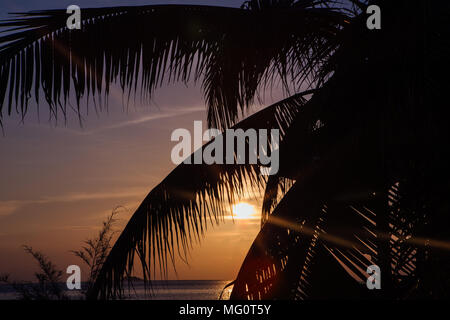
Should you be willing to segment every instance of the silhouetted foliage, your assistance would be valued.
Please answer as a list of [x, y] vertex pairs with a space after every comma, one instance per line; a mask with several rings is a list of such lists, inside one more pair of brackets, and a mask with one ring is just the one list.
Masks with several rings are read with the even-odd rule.
[[64, 288], [62, 283], [62, 276], [63, 272], [56, 267], [43, 253], [33, 250], [33, 248], [29, 246], [24, 246], [24, 250], [31, 255], [38, 264], [40, 272], [34, 273], [37, 283], [29, 282], [23, 282], [11, 281], [8, 275], [4, 275], [0, 277], [0, 282], [3, 282], [12, 286], [19, 296], [19, 299], [24, 300], [67, 300], [68, 298], [64, 292]]
[[[32, 247], [24, 246], [24, 250], [32, 256], [38, 264], [40, 272], [35, 272], [36, 283], [30, 282], [25, 282], [11, 281], [9, 274], [0, 274], [0, 283], [4, 283], [9, 285], [17, 292], [19, 299], [26, 300], [68, 300], [68, 296], [64, 293], [65, 283], [62, 277], [63, 272], [56, 267], [43, 253], [33, 250]], [[116, 207], [102, 224], [102, 228], [99, 231], [97, 236], [85, 241], [85, 245], [79, 250], [72, 250], [71, 252], [89, 266], [89, 276], [83, 289], [85, 295], [92, 287], [96, 280], [105, 260], [108, 255], [111, 248], [112, 240], [115, 234], [114, 225], [116, 221], [116, 217], [121, 207]]]
[[89, 268], [89, 276], [86, 282], [85, 292], [88, 292], [92, 287], [95, 282], [108, 254], [109, 254], [112, 244], [113, 237], [116, 233], [113, 228], [116, 221], [116, 216], [120, 207], [116, 207], [109, 217], [102, 223], [102, 227], [97, 236], [85, 241], [85, 245], [79, 250], [72, 250], [71, 252], [81, 259]]

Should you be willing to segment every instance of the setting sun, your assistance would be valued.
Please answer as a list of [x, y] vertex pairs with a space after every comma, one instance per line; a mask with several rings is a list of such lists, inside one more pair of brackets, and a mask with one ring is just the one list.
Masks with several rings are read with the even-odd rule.
[[243, 202], [233, 205], [232, 209], [233, 213], [233, 217], [236, 219], [251, 219], [255, 213], [256, 211], [255, 207], [253, 205]]

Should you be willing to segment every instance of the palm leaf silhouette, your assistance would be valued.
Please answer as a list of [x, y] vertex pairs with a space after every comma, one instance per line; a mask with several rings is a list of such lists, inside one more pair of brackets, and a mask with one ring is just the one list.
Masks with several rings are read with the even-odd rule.
[[69, 95], [75, 95], [78, 109], [82, 96], [106, 100], [112, 83], [117, 83], [128, 96], [139, 88], [142, 97], [150, 97], [155, 88], [167, 82], [178, 81], [184, 82], [201, 80], [208, 108], [208, 120], [213, 127], [230, 127], [237, 118], [252, 102], [259, 88], [269, 85], [278, 76], [286, 83], [289, 74], [299, 83], [334, 49], [333, 37], [343, 17], [329, 8], [315, 9], [315, 1], [305, 1], [302, 7], [275, 7], [271, 11], [201, 6], [151, 6], [83, 9], [81, 30], [69, 30], [66, 26], [67, 15], [65, 10], [45, 10], [19, 14], [16, 18], [1, 23], [0, 27], [9, 27], [12, 32], [0, 38], [0, 75], [2, 91], [0, 91], [0, 114], [4, 115], [3, 105], [7, 106], [7, 115], [11, 114], [13, 105], [24, 118], [34, 83], [35, 100], [39, 102], [39, 88], [43, 91], [52, 116], [57, 117], [59, 111], [66, 117]]
[[[438, 195], [443, 184], [432, 188], [436, 168], [441, 173], [445, 172], [440, 149], [425, 142], [429, 139], [437, 139], [436, 132], [446, 132], [445, 127], [431, 128], [412, 114], [420, 109], [433, 124], [437, 124], [440, 110], [424, 111], [423, 98], [435, 99], [438, 93], [430, 87], [421, 87], [424, 78], [441, 88], [440, 75], [429, 69], [424, 75], [417, 68], [404, 72], [397, 70], [418, 62], [430, 66], [435, 57], [425, 63], [422, 51], [423, 47], [417, 44], [417, 33], [403, 34], [399, 26], [418, 14], [419, 10], [434, 12], [424, 1], [422, 6], [411, 8], [404, 2], [396, 4], [379, 1], [383, 6], [388, 32], [370, 34], [364, 27], [364, 16], [356, 17], [341, 34], [340, 47], [326, 64], [322, 72], [334, 71], [333, 75], [305, 106], [304, 110], [315, 110], [308, 121], [320, 119], [319, 130], [297, 119], [289, 129], [297, 133], [287, 135], [282, 151], [289, 152], [291, 161], [284, 162], [280, 174], [296, 181], [294, 186], [273, 211], [252, 246], [234, 283], [231, 299], [294, 299], [342, 297], [357, 298], [406, 298], [443, 295], [449, 282], [442, 283], [432, 276], [431, 267], [442, 276], [448, 269], [448, 242], [432, 241], [434, 235], [430, 228], [426, 237], [424, 231], [433, 219], [448, 225], [448, 215], [437, 217], [442, 211], [443, 198]], [[443, 21], [438, 18], [430, 26], [422, 20], [413, 23], [422, 36], [434, 38], [435, 49], [449, 36], [436, 36], [435, 29], [442, 33]], [[365, 287], [366, 269], [371, 264], [380, 265], [382, 272], [382, 291], [370, 291]], [[393, 14], [402, 10], [409, 13], [399, 19]], [[448, 175], [444, 176], [440, 183], [448, 184]], [[449, 11], [449, 5], [443, 5], [438, 8]], [[420, 50], [414, 54], [410, 53], [411, 47]], [[442, 230], [439, 226], [433, 224], [432, 230]], [[361, 39], [356, 47], [353, 41], [356, 38]], [[397, 47], [393, 53], [385, 48]], [[426, 258], [432, 251], [434, 258]], [[443, 263], [439, 268], [434, 261]], [[423, 155], [419, 150], [428, 150]], [[400, 33], [403, 38], [399, 46]]]
[[[266, 181], [265, 177], [259, 174], [259, 165], [231, 165], [227, 164], [199, 165], [180, 164], [156, 187], [150, 192], [133, 215], [109, 254], [90, 296], [104, 299], [120, 296], [124, 276], [132, 273], [136, 254], [142, 267], [145, 280], [153, 278], [157, 269], [165, 272], [170, 263], [174, 264], [175, 255], [185, 256], [193, 240], [201, 238], [209, 222], [221, 222], [228, 211], [228, 205], [245, 196], [249, 184], [255, 188], [262, 189]], [[268, 107], [251, 116], [234, 126], [233, 129], [263, 128], [280, 130], [282, 142], [288, 127], [296, 116], [302, 113], [302, 107], [306, 101], [303, 97], [311, 92], [306, 92], [294, 96]], [[208, 144], [195, 152], [203, 152]], [[227, 137], [223, 137], [225, 145]]]

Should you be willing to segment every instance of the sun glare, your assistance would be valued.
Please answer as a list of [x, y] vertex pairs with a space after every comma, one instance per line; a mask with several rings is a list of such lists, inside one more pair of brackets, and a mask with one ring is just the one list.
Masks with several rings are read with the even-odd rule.
[[236, 219], [252, 219], [256, 211], [255, 207], [253, 205], [243, 202], [242, 202], [232, 206], [233, 216]]

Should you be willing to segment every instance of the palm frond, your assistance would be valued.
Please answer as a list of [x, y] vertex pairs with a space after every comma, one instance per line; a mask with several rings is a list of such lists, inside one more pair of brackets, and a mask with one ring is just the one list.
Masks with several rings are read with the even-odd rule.
[[[324, 222], [333, 203], [354, 188], [361, 187], [361, 183], [366, 179], [373, 182], [377, 178], [374, 170], [358, 164], [368, 162], [364, 160], [368, 153], [353, 154], [349, 151], [355, 148], [362, 149], [361, 131], [353, 132], [327, 150], [327, 154], [323, 154], [322, 161], [311, 164], [303, 170], [304, 174], [297, 179], [294, 185], [280, 202], [263, 227], [260, 233], [255, 240], [238, 274], [233, 290], [232, 299], [291, 299], [295, 297], [302, 272], [307, 272], [307, 262], [311, 259], [317, 240], [324, 232]], [[345, 242], [341, 237], [330, 236], [324, 237], [333, 244]]]
[[[444, 43], [448, 43], [448, 33], [442, 19], [425, 19], [431, 11], [431, 5], [409, 7], [408, 1], [393, 2], [378, 1], [384, 5], [384, 31], [369, 34], [363, 25], [365, 21], [363, 16], [355, 18], [346, 30], [341, 33], [341, 45], [322, 71], [334, 74], [307, 104], [303, 111], [314, 110], [305, 117], [297, 117], [290, 129], [298, 133], [287, 135], [284, 145], [292, 161], [285, 164], [279, 175], [295, 178], [296, 183], [270, 216], [251, 248], [235, 282], [232, 297], [236, 299], [284, 299], [364, 297], [400, 298], [444, 296], [449, 281], [438, 281], [440, 277], [444, 278], [449, 266], [447, 236], [441, 226], [448, 226], [448, 202], [441, 191], [448, 188], [448, 177], [443, 160], [448, 158], [434, 141], [441, 141], [448, 129], [439, 119], [444, 113], [423, 100], [435, 103], [439, 95], [437, 88], [448, 87], [438, 66], [448, 67], [448, 63], [436, 63], [440, 56], [429, 55], [429, 60], [423, 61], [424, 49], [416, 31], [433, 43], [433, 51], [440, 47], [445, 53]], [[346, 134], [361, 138], [361, 142], [352, 148], [337, 148], [348, 158], [334, 169], [346, 172], [342, 176], [330, 170], [326, 179], [316, 175], [311, 181], [306, 180], [316, 166], [325, 170], [324, 159], [341, 161], [341, 155], [328, 153]], [[370, 264], [377, 264], [381, 267], [382, 290], [369, 291], [365, 288], [366, 268]], [[314, 207], [298, 207], [308, 196], [323, 199]], [[416, 65], [427, 65], [426, 75], [437, 87], [423, 87], [423, 70]], [[314, 118], [320, 120], [318, 135], [308, 128]], [[401, 26], [414, 25], [415, 32], [405, 33]], [[409, 13], [396, 20], [396, 13], [407, 9]], [[309, 186], [301, 193], [298, 185], [301, 181]], [[439, 27], [439, 37], [433, 30], [428, 24]], [[323, 181], [322, 189], [315, 187], [316, 180]], [[339, 185], [331, 194], [329, 183]], [[292, 229], [297, 230], [298, 242], [294, 235], [291, 239]], [[324, 220], [316, 217], [321, 210]], [[448, 10], [448, 3], [439, 8]], [[354, 38], [364, 39], [355, 44]], [[286, 213], [293, 215], [290, 219], [285, 217]]]
[[[400, 212], [398, 204], [400, 197], [398, 182], [390, 187], [387, 193], [377, 186], [380, 182], [376, 174], [367, 176], [368, 168], [355, 170], [355, 164], [364, 159], [353, 158], [347, 154], [343, 157], [332, 157], [335, 161], [319, 167], [312, 176], [298, 181], [278, 205], [255, 240], [234, 283], [231, 299], [301, 299], [336, 298], [411, 297], [418, 293], [417, 256], [421, 252], [429, 250], [424, 240], [413, 240], [419, 229], [416, 220], [423, 216], [404, 201], [401, 207], [407, 212]], [[382, 290], [368, 291], [365, 285], [367, 277], [367, 267], [374, 264], [382, 266]], [[382, 225], [387, 207], [390, 207], [389, 232], [385, 233]], [[387, 252], [382, 248], [387, 245]]]
[[[119, 296], [123, 290], [122, 283], [125, 276], [133, 272], [135, 254], [139, 259], [145, 280], [155, 278], [158, 269], [164, 278], [168, 266], [173, 263], [177, 254], [184, 259], [193, 242], [200, 239], [209, 223], [220, 223], [228, 211], [229, 206], [245, 196], [247, 183], [262, 190], [266, 182], [266, 178], [260, 174], [258, 164], [232, 165], [228, 164], [192, 165], [183, 163], [176, 168], [156, 187], [150, 192], [136, 211], [116, 242], [104, 264], [93, 290], [89, 294], [91, 298], [109, 299]], [[271, 106], [247, 118], [234, 127], [245, 130], [251, 128], [279, 129], [281, 142], [283, 140], [287, 129], [295, 117], [299, 115], [306, 101], [300, 93]], [[207, 145], [195, 152], [202, 152]]]
[[230, 127], [241, 113], [251, 104], [259, 88], [268, 85], [278, 76], [286, 84], [289, 75], [298, 80], [307, 77], [335, 48], [334, 36], [339, 29], [344, 18], [338, 11], [328, 8], [315, 8], [315, 1], [307, 1], [302, 8], [274, 8], [264, 12], [232, 8], [201, 6], [171, 5], [82, 9], [81, 30], [70, 30], [65, 26], [68, 16], [64, 10], [45, 10], [20, 13], [14, 18], [0, 22], [0, 27], [6, 28], [6, 34], [0, 37], [0, 120], [5, 112], [10, 116], [14, 105], [17, 113], [25, 116], [31, 95], [38, 103], [41, 90], [50, 108], [50, 116], [57, 117], [60, 112], [66, 117], [71, 98], [77, 101], [77, 112], [80, 117], [80, 100], [85, 95], [88, 102], [90, 97], [99, 105], [106, 105], [111, 86], [117, 82], [128, 97], [139, 89], [142, 98], [149, 98], [157, 87], [167, 82], [181, 81], [185, 83], [201, 80], [208, 107], [208, 120], [212, 126], [221, 128]]

